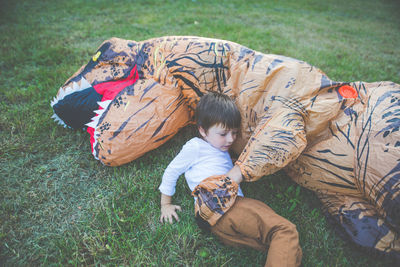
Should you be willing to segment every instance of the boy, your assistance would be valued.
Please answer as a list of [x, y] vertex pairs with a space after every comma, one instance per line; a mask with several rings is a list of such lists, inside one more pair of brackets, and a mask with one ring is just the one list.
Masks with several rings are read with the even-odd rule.
[[233, 166], [228, 150], [236, 138], [240, 127], [241, 119], [240, 113], [235, 104], [227, 95], [213, 92], [202, 97], [196, 108], [196, 120], [199, 132], [202, 138], [195, 137], [187, 142], [179, 153], [165, 170], [159, 190], [161, 191], [161, 210], [160, 223], [167, 222], [172, 223], [174, 218], [179, 221], [176, 211], [182, 209], [178, 206], [172, 204], [172, 196], [175, 192], [175, 186], [180, 174], [185, 173], [186, 180], [196, 199], [195, 208], [196, 220], [201, 228], [206, 228], [219, 237], [223, 243], [234, 246], [249, 246], [257, 250], [266, 251], [269, 245], [266, 266], [299, 266], [301, 262], [302, 252], [299, 244], [298, 235], [295, 225], [277, 214], [264, 203], [253, 199], [243, 197], [240, 187], [225, 174], [231, 170]]

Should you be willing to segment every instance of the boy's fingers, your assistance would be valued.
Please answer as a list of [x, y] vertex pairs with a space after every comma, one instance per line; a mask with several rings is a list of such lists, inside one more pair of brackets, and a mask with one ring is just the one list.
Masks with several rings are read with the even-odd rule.
[[179, 221], [179, 218], [175, 210], [177, 210], [181, 211], [181, 207], [177, 205], [174, 205], [172, 206], [173, 210], [171, 213], [163, 214], [160, 217], [160, 223], [164, 223], [169, 222], [170, 224], [174, 223], [174, 217], [176, 221]]
[[177, 214], [175, 213], [172, 214], [173, 216], [176, 220], [177, 221], [179, 221], [179, 218]]
[[166, 223], [166, 222], [170, 221], [170, 216], [166, 215], [162, 215], [160, 218], [160, 222], [162, 223]]

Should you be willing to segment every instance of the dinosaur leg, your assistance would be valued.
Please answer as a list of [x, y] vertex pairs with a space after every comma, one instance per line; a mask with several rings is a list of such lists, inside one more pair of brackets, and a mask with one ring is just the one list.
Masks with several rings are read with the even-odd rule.
[[357, 132], [356, 135], [358, 137], [355, 143], [355, 181], [366, 199], [372, 203], [390, 225], [399, 233], [400, 231], [400, 133], [399, 129], [400, 125], [400, 86], [396, 84], [388, 82], [365, 84], [361, 83], [354, 85], [361, 88], [365, 88], [370, 92], [365, 111], [358, 119], [356, 125]]
[[[355, 112], [344, 113], [331, 123], [330, 131], [332, 135], [321, 141], [305, 149], [302, 155], [285, 170], [299, 184], [311, 190], [315, 191], [323, 203], [327, 212], [328, 217], [334, 221], [338, 227], [339, 232], [353, 242], [362, 247], [372, 249], [399, 257], [400, 252], [399, 248], [400, 244], [398, 231], [393, 225], [383, 209], [367, 196], [358, 178], [359, 174], [356, 164], [355, 155], [360, 143], [357, 143], [359, 133], [357, 133], [358, 127], [354, 121], [362, 122], [361, 117], [350, 119], [349, 115]], [[382, 158], [384, 164], [377, 159], [379, 154], [376, 149], [371, 155], [375, 156], [369, 163], [373, 163], [365, 175], [366, 188], [372, 188], [377, 178], [368, 177], [373, 174], [377, 177], [377, 169], [390, 165], [390, 158]], [[396, 176], [394, 170], [391, 177]], [[393, 184], [391, 188], [397, 188]], [[392, 200], [387, 202], [394, 203]], [[384, 173], [380, 177], [384, 177]]]
[[322, 202], [329, 219], [337, 225], [337, 230], [346, 237], [358, 245], [366, 249], [374, 249], [384, 254], [392, 256], [398, 260], [400, 260], [400, 237], [385, 221], [376, 210], [374, 206], [370, 204], [366, 201], [360, 198], [337, 194], [333, 195], [323, 194], [317, 194], [319, 198]]

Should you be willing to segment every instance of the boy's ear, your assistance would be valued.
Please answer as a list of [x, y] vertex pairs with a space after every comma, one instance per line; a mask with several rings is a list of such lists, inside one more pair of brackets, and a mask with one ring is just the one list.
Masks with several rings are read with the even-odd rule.
[[199, 132], [202, 137], [205, 138], [207, 134], [206, 135], [206, 131], [202, 128], [204, 127], [199, 126], [198, 129]]

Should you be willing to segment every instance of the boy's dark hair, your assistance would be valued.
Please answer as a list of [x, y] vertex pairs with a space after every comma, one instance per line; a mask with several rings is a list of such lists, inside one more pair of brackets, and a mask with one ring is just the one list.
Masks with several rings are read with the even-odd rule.
[[203, 96], [202, 96], [196, 108], [195, 115], [197, 126], [200, 127], [200, 126], [207, 132], [209, 128], [217, 124], [222, 124], [222, 126], [228, 129], [240, 128], [241, 121], [241, 117], [240, 112], [237, 107], [234, 101], [227, 95], [221, 93], [215, 92], [211, 92]]

